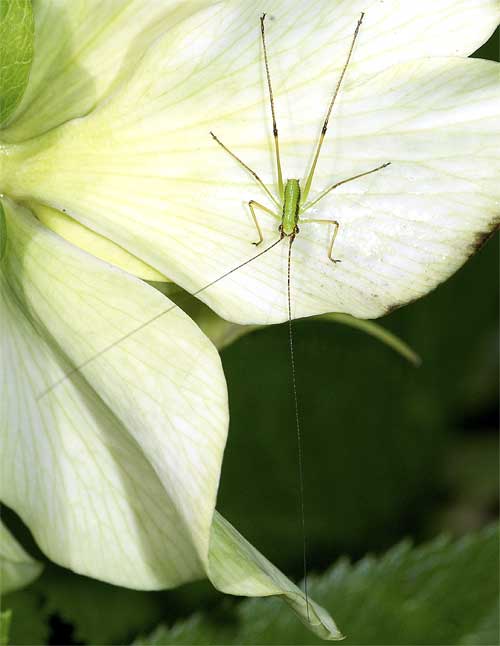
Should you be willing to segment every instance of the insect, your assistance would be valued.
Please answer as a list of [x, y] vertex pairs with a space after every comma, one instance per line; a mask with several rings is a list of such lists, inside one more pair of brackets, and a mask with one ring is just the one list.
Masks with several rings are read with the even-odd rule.
[[[391, 162], [386, 162], [376, 167], [335, 183], [323, 190], [319, 195], [308, 201], [314, 175], [334, 105], [348, 67], [365, 13], [361, 13], [352, 38], [347, 57], [328, 107], [314, 155], [303, 189], [298, 178], [287, 179], [284, 184], [281, 162], [278, 131], [265, 34], [265, 25], [266, 13], [260, 17], [260, 28], [271, 114], [277, 175], [278, 193], [277, 198], [257, 174], [222, 142], [213, 132], [210, 133], [215, 142], [251, 175], [263, 189], [276, 207], [276, 211], [252, 199], [247, 203], [258, 234], [258, 240], [252, 243], [257, 246], [263, 242], [263, 236], [256, 213], [256, 208], [278, 220], [279, 242], [285, 238], [289, 239], [287, 274], [287, 297], [290, 359], [297, 439], [299, 492], [303, 558], [304, 589], [308, 620], [309, 618], [309, 600], [307, 584], [307, 556], [302, 445], [295, 362], [291, 304], [291, 268], [292, 244], [300, 231], [298, 222], [306, 224], [310, 223], [325, 224], [333, 227], [327, 251], [329, 260], [335, 264], [342, 261], [333, 257], [333, 248], [340, 226], [336, 219], [303, 218], [304, 214], [331, 192], [342, 185], [386, 168]], [[257, 257], [273, 248], [278, 242], [274, 242]]]
[[386, 162], [376, 167], [333, 184], [328, 187], [312, 200], [307, 201], [321, 150], [327, 131], [332, 111], [350, 61], [364, 16], [362, 12], [356, 26], [347, 57], [328, 108], [311, 166], [302, 190], [299, 178], [287, 179], [284, 184], [279, 145], [279, 139], [265, 33], [265, 25], [266, 13], [260, 17], [261, 36], [270, 104], [277, 171], [278, 197], [275, 197], [256, 172], [247, 165], [235, 154], [212, 132], [210, 134], [217, 144], [251, 174], [255, 180], [263, 189], [276, 207], [277, 212], [252, 199], [248, 203], [249, 209], [259, 237], [258, 241], [253, 243], [256, 247], [262, 243], [263, 237], [255, 210], [258, 209], [281, 221], [278, 228], [280, 240], [285, 237], [289, 238], [290, 248], [295, 238], [300, 232], [298, 223], [313, 223], [333, 225], [333, 230], [328, 247], [328, 257], [334, 264], [341, 261], [333, 257], [333, 248], [340, 226], [337, 220], [329, 219], [304, 218], [303, 215], [332, 191], [344, 184], [386, 168], [392, 162]]

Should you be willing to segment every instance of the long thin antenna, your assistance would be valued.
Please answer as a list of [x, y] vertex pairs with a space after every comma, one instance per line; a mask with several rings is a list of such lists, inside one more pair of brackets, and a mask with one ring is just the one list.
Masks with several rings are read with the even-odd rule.
[[304, 491], [302, 439], [300, 424], [298, 399], [296, 377], [293, 330], [291, 308], [291, 261], [292, 245], [296, 235], [292, 235], [290, 238], [288, 254], [288, 273], [287, 286], [288, 308], [289, 346], [290, 350], [292, 382], [297, 436], [298, 464], [299, 496], [303, 550], [303, 560], [304, 590], [306, 602], [307, 616], [308, 621], [310, 622], [310, 611], [308, 591], [307, 569], [307, 554], [306, 533], [305, 514]]
[[[120, 338], [109, 344], [91, 357], [78, 365], [64, 375], [45, 390], [38, 395], [37, 400], [40, 400], [73, 375], [81, 370], [108, 351], [162, 317], [175, 308], [180, 307], [176, 303], [172, 305], [158, 313], [158, 314], [131, 330]], [[191, 296], [196, 296], [228, 276], [255, 260], [269, 251], [277, 245], [282, 240], [282, 236], [265, 249], [252, 257], [233, 268], [196, 291], [188, 294]]]
[[343, 80], [350, 61], [356, 40], [365, 14], [361, 12], [361, 15], [356, 26], [348, 54], [346, 61], [343, 68], [328, 109], [319, 140], [316, 151], [309, 174], [307, 178], [303, 192], [303, 201], [305, 202], [309, 193], [314, 173], [321, 149], [328, 127], [329, 121], [335, 101], [337, 97]]
[[266, 16], [265, 12], [260, 18], [261, 28], [261, 36], [263, 47], [266, 73], [270, 102], [273, 126], [273, 133], [277, 166], [278, 184], [279, 194], [282, 199], [284, 194], [283, 185], [283, 178], [280, 158], [278, 134], [277, 123], [275, 113], [274, 100], [272, 88], [267, 52], [264, 23]]

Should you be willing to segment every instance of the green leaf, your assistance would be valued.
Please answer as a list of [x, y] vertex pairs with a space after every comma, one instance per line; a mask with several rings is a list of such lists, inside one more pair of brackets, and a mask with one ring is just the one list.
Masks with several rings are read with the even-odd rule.
[[[343, 559], [321, 577], [310, 577], [310, 593], [338, 618], [347, 635], [346, 644], [472, 644], [476, 645], [497, 643], [494, 631], [498, 614], [498, 529], [496, 525], [456, 542], [442, 537], [415, 549], [407, 540], [394, 547], [381, 558], [366, 557], [353, 566]], [[233, 624], [218, 626], [211, 616], [196, 615], [169, 628], [160, 627], [148, 638], [139, 638], [135, 644], [156, 646], [172, 644], [311, 644], [322, 643], [290, 615], [279, 601], [248, 600], [238, 605], [233, 616]]]
[[5, 214], [2, 205], [0, 201], [0, 261], [3, 257], [5, 252], [7, 240], [7, 232], [6, 227]]
[[28, 82], [34, 51], [34, 24], [31, 0], [1, 0], [0, 5], [0, 127], [5, 124], [22, 98]]
[[493, 645], [499, 643], [500, 627], [498, 604], [498, 600], [495, 601], [491, 609], [477, 628], [477, 629], [470, 633], [460, 640], [460, 645], [477, 646], [481, 644]]
[[8, 642], [10, 625], [12, 612], [9, 610], [0, 612], [0, 646], [7, 646]]

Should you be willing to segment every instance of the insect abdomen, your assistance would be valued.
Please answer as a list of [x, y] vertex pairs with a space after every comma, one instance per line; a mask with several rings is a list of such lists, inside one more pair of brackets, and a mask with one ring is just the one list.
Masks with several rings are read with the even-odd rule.
[[299, 179], [288, 179], [285, 186], [284, 193], [283, 211], [282, 218], [282, 230], [285, 235], [292, 235], [295, 231], [297, 225], [301, 191], [300, 190]]

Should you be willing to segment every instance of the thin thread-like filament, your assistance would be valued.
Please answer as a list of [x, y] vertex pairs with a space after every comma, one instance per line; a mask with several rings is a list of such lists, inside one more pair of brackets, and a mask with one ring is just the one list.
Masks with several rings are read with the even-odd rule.
[[291, 260], [292, 244], [296, 235], [291, 235], [289, 241], [287, 283], [288, 315], [289, 343], [291, 363], [292, 387], [294, 403], [296, 427], [297, 439], [298, 464], [299, 497], [303, 554], [304, 593], [306, 602], [307, 618], [310, 623], [310, 612], [308, 590], [307, 569], [307, 553], [306, 532], [305, 513], [303, 463], [302, 438], [300, 422], [295, 363], [293, 330], [291, 308]]
[[[69, 371], [38, 395], [37, 400], [41, 399], [47, 395], [69, 378], [77, 373], [101, 356], [124, 341], [164, 316], [169, 312], [177, 308], [181, 309], [178, 304], [173, 304], [156, 315], [131, 330], [113, 342], [103, 348], [88, 359], [79, 364]], [[239, 264], [194, 292], [187, 295], [196, 296], [238, 270], [255, 260], [269, 251], [282, 241], [282, 236], [265, 249], [247, 260]]]
[[362, 22], [365, 14], [362, 12], [354, 32], [347, 58], [338, 81], [330, 103], [313, 160], [304, 188], [303, 193], [303, 201], [306, 201], [310, 190], [312, 181], [319, 156], [328, 127], [329, 120], [336, 100], [338, 95], [347, 69], [350, 61]]

